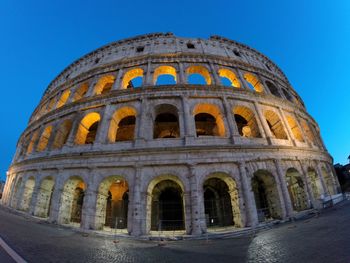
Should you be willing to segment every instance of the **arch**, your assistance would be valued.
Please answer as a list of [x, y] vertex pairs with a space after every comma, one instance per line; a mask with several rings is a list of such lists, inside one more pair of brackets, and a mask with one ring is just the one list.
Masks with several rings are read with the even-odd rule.
[[[174, 79], [175, 85], [177, 81], [177, 77], [176, 70], [174, 67], [170, 66], [160, 66], [156, 68], [153, 75], [153, 84], [156, 85], [157, 85], [157, 81], [160, 76], [165, 75], [169, 75], [173, 77]], [[169, 83], [172, 84], [174, 83]]]
[[282, 122], [278, 115], [274, 112], [270, 110], [266, 110], [264, 114], [266, 121], [269, 127], [272, 134], [273, 135], [278, 139], [282, 139], [287, 140], [288, 138], [283, 126]]
[[208, 104], [202, 103], [195, 106], [193, 111], [193, 115], [195, 119], [195, 123], [197, 136], [218, 136], [225, 137], [225, 128], [224, 121], [218, 106], [212, 104]]
[[304, 139], [298, 124], [297, 123], [295, 119], [291, 116], [286, 116], [287, 121], [290, 128], [293, 134], [295, 139], [301, 142], [304, 142]]
[[55, 183], [53, 178], [50, 176], [46, 176], [41, 182], [40, 187], [38, 191], [37, 199], [34, 211], [34, 215], [40, 217], [45, 218], [49, 217], [49, 214], [51, 205], [52, 197], [54, 186]]
[[47, 112], [48, 112], [54, 109], [54, 107], [56, 103], [56, 97], [52, 97], [49, 101], [47, 105], [46, 113]]
[[287, 92], [287, 90], [283, 88], [282, 90], [284, 95], [288, 101], [289, 99], [290, 102], [294, 102], [294, 98], [289, 92], [288, 90]]
[[103, 179], [99, 186], [97, 196], [95, 225], [96, 229], [101, 229], [105, 226], [112, 228], [124, 229], [127, 228], [128, 203], [128, 199], [129, 187], [127, 181], [121, 176], [110, 176], [104, 179]]
[[321, 198], [321, 194], [323, 193], [323, 189], [322, 184], [320, 178], [317, 174], [314, 168], [309, 167], [307, 171], [307, 176], [309, 180], [313, 197], [314, 197], [316, 200]]
[[279, 197], [277, 186], [274, 176], [269, 172], [265, 170], [259, 170], [254, 173], [251, 183], [254, 195], [258, 217], [259, 222], [261, 222], [273, 219], [282, 219], [282, 214], [281, 203]]
[[212, 82], [210, 74], [206, 67], [198, 65], [192, 65], [194, 66], [189, 66], [186, 70], [187, 78], [188, 78], [193, 74], [197, 74], [201, 75], [204, 79], [207, 85], [210, 85]]
[[144, 73], [143, 69], [139, 68], [135, 68], [128, 71], [124, 74], [122, 81], [122, 89], [133, 88], [132, 80], [138, 77], [143, 77], [143, 73]]
[[[230, 83], [230, 86], [237, 87], [235, 88], [240, 88], [241, 86], [240, 82], [237, 77], [235, 73], [233, 71], [223, 68], [222, 68], [218, 70], [219, 77], [228, 79]], [[223, 83], [222, 83], [223, 85], [225, 84]]]
[[185, 206], [183, 197], [184, 187], [181, 181], [178, 177], [171, 175], [163, 175], [155, 178], [149, 183], [147, 191], [147, 209], [146, 207], [147, 214], [146, 218], [147, 232], [150, 230], [185, 230], [185, 215], [184, 208]]
[[301, 211], [305, 210], [309, 208], [309, 202], [305, 189], [305, 184], [299, 172], [294, 168], [288, 168], [286, 172], [286, 178], [288, 190], [292, 204], [294, 210], [297, 211]]
[[265, 81], [266, 85], [271, 93], [272, 94], [278, 97], [281, 97], [281, 95], [276, 85], [274, 84], [270, 81]]
[[93, 94], [96, 95], [105, 94], [111, 91], [112, 88], [115, 80], [115, 77], [112, 75], [107, 75], [102, 77], [101, 77], [96, 84], [94, 88], [94, 90]]
[[100, 116], [99, 114], [95, 112], [91, 112], [91, 113], [86, 114], [84, 118], [81, 121], [79, 125], [78, 130], [76, 134], [75, 143], [79, 145], [86, 144], [92, 144], [94, 141], [96, 136], [97, 130], [100, 120]]
[[246, 137], [261, 138], [259, 127], [256, 120], [255, 115], [252, 110], [251, 111], [248, 107], [242, 106], [236, 106], [233, 110], [234, 118], [237, 125], [238, 131], [241, 136]]
[[304, 119], [300, 119], [300, 121], [302, 128], [305, 133], [305, 134], [308, 139], [312, 144], [316, 145], [316, 142], [314, 134], [310, 128], [308, 124]]
[[65, 143], [66, 143], [70, 132], [72, 127], [72, 121], [69, 119], [65, 120], [64, 120], [57, 131], [54, 139], [53, 146], [54, 149], [58, 149], [62, 148]]
[[66, 104], [67, 101], [70, 95], [71, 91], [68, 89], [64, 91], [61, 96], [58, 102], [57, 101], [57, 105], [56, 108], [60, 108], [61, 107], [65, 104]]
[[136, 110], [134, 108], [125, 106], [117, 110], [116, 110], [111, 119], [108, 134], [108, 139], [111, 143], [119, 141], [127, 141], [132, 140], [134, 139], [135, 131], [136, 116], [137, 114]]
[[333, 177], [334, 176], [330, 173], [329, 173], [325, 167], [322, 167], [321, 170], [325, 185], [327, 189], [328, 194], [330, 195], [334, 195], [335, 193]]
[[262, 84], [257, 77], [253, 74], [249, 73], [245, 73], [244, 76], [244, 78], [247, 82], [252, 90], [255, 90], [257, 92], [263, 92], [264, 90], [264, 88]]
[[31, 176], [26, 180], [23, 191], [21, 199], [20, 209], [24, 211], [28, 211], [29, 209], [32, 197], [35, 184], [35, 180], [33, 176]]
[[174, 106], [170, 104], [161, 104], [156, 106], [155, 110], [155, 114], [153, 134], [153, 138], [178, 138], [180, 137], [180, 133], [178, 115], [178, 109]]
[[86, 94], [88, 92], [89, 86], [87, 82], [86, 82], [82, 84], [81, 84], [79, 88], [78, 88], [74, 94], [73, 99], [72, 101], [74, 102], [79, 100], [83, 98]]
[[35, 149], [34, 148], [39, 136], [39, 132], [37, 129], [33, 134], [27, 149], [27, 154], [33, 153], [31, 152]]
[[22, 185], [23, 179], [21, 176], [17, 181], [15, 185], [11, 200], [10, 206], [14, 208], [17, 208], [18, 200], [19, 200], [20, 190]]
[[42, 133], [37, 146], [37, 151], [41, 152], [42, 151], [46, 149], [51, 135], [52, 130], [52, 126], [47, 126]]
[[215, 173], [208, 176], [204, 182], [202, 188], [203, 186], [204, 201], [205, 215], [207, 227], [222, 227], [229, 226], [242, 227], [242, 221], [240, 208], [239, 201], [239, 194], [237, 185], [235, 180], [230, 177], [226, 174], [222, 173]]
[[79, 223], [81, 222], [82, 206], [83, 208], [84, 196], [86, 186], [84, 180], [77, 176], [73, 176], [69, 178], [65, 182], [61, 196], [60, 206], [59, 211], [59, 223], [63, 224], [67, 224], [71, 222]]

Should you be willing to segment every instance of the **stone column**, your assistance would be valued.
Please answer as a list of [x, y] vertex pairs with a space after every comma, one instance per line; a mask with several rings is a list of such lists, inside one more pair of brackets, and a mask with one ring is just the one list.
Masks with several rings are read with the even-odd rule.
[[149, 139], [150, 135], [153, 135], [153, 130], [152, 132], [149, 128], [149, 121], [150, 121], [148, 117], [149, 113], [149, 108], [148, 103], [149, 103], [148, 99], [145, 97], [141, 99], [141, 105], [139, 115], [138, 125], [136, 125], [136, 134], [137, 134], [135, 142], [135, 146], [143, 146], [144, 142]]
[[118, 74], [114, 74], [115, 76], [115, 80], [113, 84], [111, 91], [112, 89], [112, 91], [121, 89], [121, 83], [123, 76], [123, 71], [122, 69], [118, 69], [120, 70], [116, 73]]
[[145, 86], [149, 86], [153, 85], [152, 73], [151, 68], [151, 61], [148, 61], [147, 65], [146, 72], [144, 72], [144, 76], [142, 85]]
[[95, 95], [94, 92], [95, 85], [96, 85], [98, 81], [97, 77], [96, 77], [90, 82], [89, 87], [87, 92], [85, 96], [86, 97], [90, 97]]
[[[135, 168], [134, 180], [133, 193], [132, 202], [130, 211], [132, 215], [131, 220], [132, 218], [132, 224], [131, 235], [134, 236], [139, 236], [147, 233], [142, 233], [143, 214], [145, 214], [146, 207], [142, 208], [141, 191], [141, 184], [142, 166], [137, 165]], [[129, 227], [129, 217], [128, 219], [128, 229]]]
[[183, 115], [185, 136], [185, 144], [191, 144], [191, 143], [196, 136], [196, 130], [195, 125], [194, 118], [190, 111], [189, 102], [188, 97], [182, 95], [181, 100], [182, 98]]
[[316, 161], [316, 168], [318, 175], [320, 179], [323, 190], [323, 194], [328, 195], [329, 195], [328, 189], [324, 181], [322, 170], [320, 166], [322, 164], [318, 161]]
[[97, 194], [96, 190], [92, 189], [94, 185], [90, 183], [90, 187], [87, 188], [84, 194], [84, 198], [83, 202], [82, 213], [81, 228], [86, 229], [95, 229], [95, 224], [96, 206]]
[[212, 78], [212, 85], [222, 85], [221, 82], [221, 81], [218, 75], [217, 74], [217, 69], [215, 65], [211, 62], [209, 62], [209, 66], [213, 80]]
[[[285, 174], [283, 173], [282, 168], [280, 164], [280, 161], [276, 160], [274, 160], [278, 176], [279, 179], [282, 192], [284, 204], [286, 206], [284, 207], [285, 213], [285, 217], [290, 217], [294, 214], [292, 205], [288, 190], [287, 185], [285, 178]], [[282, 206], [283, 206], [282, 202], [281, 205]]]
[[296, 146], [297, 144], [296, 145], [296, 140], [292, 131], [284, 114], [284, 113], [280, 107], [278, 107], [278, 110], [281, 116], [281, 120], [284, 127], [286, 128], [287, 132], [288, 139], [292, 141], [293, 145]]
[[248, 177], [246, 170], [246, 166], [244, 161], [243, 163], [243, 161], [239, 163], [240, 178], [242, 185], [243, 196], [245, 205], [246, 213], [246, 223], [245, 221], [246, 226], [256, 227], [255, 226], [259, 224], [258, 223], [258, 217], [255, 200], [254, 194], [252, 190], [251, 181]]
[[47, 147], [46, 145], [45, 151], [49, 152], [52, 148], [52, 146], [54, 142], [54, 140], [58, 131], [59, 125], [63, 122], [57, 122], [52, 126], [52, 130], [50, 136], [48, 140]]
[[311, 188], [310, 190], [310, 185], [311, 185], [310, 181], [308, 177], [308, 173], [306, 168], [305, 167], [301, 161], [300, 164], [305, 180], [306, 188], [308, 196], [309, 202], [308, 204], [310, 209], [310, 201], [313, 207], [318, 207], [318, 206], [315, 201], [315, 199], [313, 195]]
[[203, 189], [202, 186], [198, 185], [198, 182], [195, 171], [195, 165], [191, 164], [193, 165], [189, 165], [189, 173], [190, 189], [191, 211], [191, 233], [189, 234], [195, 235], [199, 235], [206, 231], [206, 227], [204, 211], [203, 193]]
[[230, 133], [230, 138], [231, 136], [232, 143], [235, 143], [236, 138], [241, 136], [240, 135], [237, 126], [234, 120], [233, 119], [234, 115], [231, 109], [232, 109], [227, 100], [224, 96], [223, 99], [222, 97], [225, 114], [225, 116], [227, 120]]
[[79, 127], [81, 121], [83, 117], [83, 114], [80, 112], [78, 112], [72, 121], [72, 127], [69, 134], [68, 138], [63, 148], [68, 147], [70, 147], [74, 145], [75, 143], [75, 137]]
[[[59, 213], [61, 202], [61, 196], [63, 191], [64, 183], [64, 178], [60, 177], [56, 177], [56, 182], [55, 182], [52, 196], [51, 205], [49, 213], [49, 222], [56, 223], [58, 223]], [[58, 173], [58, 174], [62, 174], [63, 170], [59, 170]]]
[[245, 90], [250, 90], [250, 89], [241, 71], [242, 70], [237, 70], [238, 74], [238, 76], [237, 76], [240, 80], [242, 88], [247, 89]]
[[35, 208], [37, 203], [38, 195], [40, 191], [41, 182], [41, 178], [37, 178], [37, 182], [35, 184], [32, 195], [31, 201], [29, 205], [29, 208], [28, 213], [32, 215], [34, 215]]
[[179, 63], [178, 66], [179, 66], [179, 70], [178, 74], [179, 78], [178, 80], [178, 84], [187, 84], [187, 80], [186, 75], [184, 69], [184, 67], [182, 63]]
[[258, 123], [260, 123], [263, 129], [262, 131], [263, 131], [269, 144], [272, 144], [271, 138], [274, 138], [265, 118], [257, 102], [255, 100], [254, 102], [254, 106], [258, 116], [257, 116], [256, 120], [257, 118]]
[[114, 107], [111, 105], [106, 105], [101, 117], [100, 123], [99, 123], [96, 135], [95, 144], [94, 142], [95, 145], [102, 144], [107, 142], [108, 133], [108, 129], [110, 124], [111, 116], [113, 113]]

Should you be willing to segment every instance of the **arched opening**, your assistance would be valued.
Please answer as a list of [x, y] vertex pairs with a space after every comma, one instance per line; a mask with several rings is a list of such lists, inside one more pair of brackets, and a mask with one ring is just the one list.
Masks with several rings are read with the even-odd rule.
[[56, 103], [56, 97], [53, 97], [49, 100], [47, 108], [47, 112], [48, 112], [54, 109], [54, 107]]
[[10, 206], [14, 208], [18, 208], [15, 206], [17, 206], [18, 200], [19, 199], [20, 189], [22, 185], [22, 181], [23, 181], [22, 177], [18, 179], [16, 184], [14, 188], [14, 191], [12, 197]]
[[134, 88], [142, 86], [143, 71], [144, 70], [140, 68], [136, 68], [130, 70], [125, 73], [123, 78], [122, 81], [122, 89]]
[[316, 145], [316, 143], [314, 135], [312, 131], [307, 123], [304, 119], [300, 119], [300, 122], [303, 130], [305, 134], [308, 139], [312, 144]]
[[236, 106], [233, 110], [233, 112], [238, 131], [241, 136], [251, 138], [251, 137], [256, 138], [260, 138], [261, 136], [257, 122], [254, 113], [248, 108], [244, 106]]
[[79, 177], [74, 177], [69, 178], [66, 182], [63, 189], [61, 196], [61, 200], [59, 212], [59, 223], [67, 224], [71, 222], [76, 223], [80, 223], [81, 221], [82, 210], [84, 199], [84, 195], [86, 187], [84, 181]]
[[320, 178], [317, 174], [315, 170], [312, 168], [308, 168], [307, 175], [310, 183], [311, 189], [314, 199], [320, 199], [322, 192], [323, 194], [322, 186]]
[[30, 206], [31, 201], [34, 188], [35, 184], [35, 180], [34, 177], [29, 177], [26, 182], [24, 186], [21, 203], [20, 205], [20, 209], [24, 211], [28, 211]]
[[168, 230], [184, 230], [185, 225], [184, 222], [184, 214], [183, 193], [182, 188], [175, 181], [169, 180], [163, 180], [154, 186], [152, 191], [151, 220], [151, 230], [167, 231]]
[[34, 215], [40, 217], [45, 218], [49, 217], [49, 214], [51, 206], [52, 197], [54, 185], [54, 181], [52, 177], [45, 177], [42, 181], [39, 190], [37, 198], [36, 205], [34, 211]]
[[236, 183], [233, 179], [225, 175], [217, 174], [219, 175], [213, 175], [216, 177], [211, 177], [206, 180], [203, 185], [204, 199], [204, 204], [205, 212], [206, 224], [208, 228], [213, 227], [220, 227], [233, 226], [240, 227], [242, 226], [240, 210], [239, 206], [239, 202], [238, 191]]
[[115, 80], [115, 77], [111, 75], [107, 75], [100, 78], [94, 88], [94, 95], [105, 94], [111, 91], [112, 88]]
[[259, 222], [275, 219], [281, 219], [281, 207], [276, 183], [273, 175], [268, 172], [264, 170], [260, 170], [255, 172], [251, 182], [252, 188], [254, 195], [258, 217]]
[[81, 121], [79, 125], [75, 140], [75, 143], [79, 145], [88, 144], [93, 144], [95, 140], [100, 119], [100, 115], [96, 112], [92, 112], [92, 113], [87, 114]]
[[155, 109], [155, 112], [156, 116], [154, 121], [153, 138], [179, 138], [180, 136], [179, 124], [178, 117], [178, 110], [175, 106], [168, 104], [160, 104], [162, 105], [158, 105]]
[[294, 102], [294, 99], [293, 96], [289, 93], [290, 92], [285, 89], [282, 89], [283, 93], [287, 100], [291, 101], [289, 102]]
[[305, 189], [305, 185], [301, 177], [301, 176], [297, 170], [293, 168], [289, 168], [286, 173], [286, 178], [288, 190], [292, 204], [294, 210], [297, 211], [301, 211], [305, 210], [309, 208], [309, 201], [307, 197]]
[[227, 86], [232, 86], [238, 88], [241, 86], [239, 81], [235, 73], [230, 70], [222, 68], [218, 70], [218, 73], [222, 83], [222, 85]]
[[329, 195], [333, 195], [335, 194], [334, 183], [332, 176], [332, 174], [331, 174], [327, 171], [325, 167], [322, 167], [321, 169], [323, 178], [324, 180], [325, 185], [327, 189], [327, 191]]
[[265, 82], [268, 88], [271, 93], [272, 94], [278, 97], [281, 97], [280, 93], [276, 85], [269, 81], [267, 81]]
[[111, 119], [110, 125], [108, 133], [108, 139], [111, 143], [119, 141], [127, 141], [134, 140], [135, 130], [136, 119], [136, 115], [137, 113], [135, 109], [131, 107], [123, 107], [119, 109], [113, 114], [113, 115]]
[[81, 99], [85, 96], [87, 92], [89, 87], [88, 83], [83, 83], [76, 91], [73, 97], [73, 102], [77, 101]]
[[123, 229], [127, 228], [129, 189], [128, 182], [121, 177], [117, 176], [112, 176], [103, 180], [100, 185], [98, 191], [97, 199], [96, 216], [96, 229], [103, 229], [104, 226], [112, 228]]
[[66, 104], [67, 101], [69, 97], [71, 92], [69, 91], [71, 90], [65, 90], [62, 94], [58, 102], [57, 103], [57, 107], [55, 108], [59, 108], [61, 107], [65, 104]]
[[187, 79], [188, 77], [188, 83], [191, 84], [210, 85], [212, 81], [211, 80], [210, 74], [209, 72], [204, 66], [194, 65], [195, 66], [191, 66], [186, 69]]
[[70, 119], [66, 119], [68, 120], [63, 121], [56, 133], [55, 138], [53, 144], [53, 148], [55, 149], [59, 149], [63, 147], [63, 146], [67, 141], [70, 131], [72, 127], [72, 122]]
[[176, 70], [174, 67], [170, 66], [160, 66], [154, 70], [153, 81], [154, 85], [167, 85], [176, 84], [177, 79], [176, 74]]
[[37, 147], [37, 151], [40, 151], [38, 152], [45, 150], [48, 144], [48, 142], [50, 138], [52, 130], [52, 126], [47, 126], [44, 130], [39, 140]]
[[300, 129], [296, 121], [293, 117], [289, 116], [286, 117], [286, 118], [290, 128], [293, 134], [295, 139], [301, 142], [304, 142], [304, 138], [303, 137]]
[[202, 136], [218, 136], [225, 137], [225, 131], [224, 122], [221, 114], [219, 109], [216, 105], [208, 104], [199, 104], [194, 107], [193, 113], [195, 120], [196, 131], [197, 137]]
[[263, 92], [264, 88], [262, 84], [256, 76], [250, 73], [245, 73], [244, 76], [244, 78], [246, 81], [251, 90], [255, 90], [257, 92]]
[[38, 139], [39, 135], [39, 131], [37, 129], [33, 134], [27, 149], [27, 154], [33, 153], [32, 152], [34, 149], [36, 142]]
[[270, 110], [266, 110], [264, 114], [268, 125], [273, 136], [278, 139], [282, 139], [286, 140], [288, 139], [287, 134], [286, 134], [282, 123], [278, 115], [274, 112]]

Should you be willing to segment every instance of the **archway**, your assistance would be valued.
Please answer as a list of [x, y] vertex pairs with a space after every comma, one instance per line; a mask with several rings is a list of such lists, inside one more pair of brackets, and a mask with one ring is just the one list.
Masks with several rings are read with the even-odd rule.
[[308, 178], [310, 183], [311, 189], [314, 199], [320, 199], [321, 195], [323, 192], [322, 184], [320, 178], [314, 169], [309, 167], [307, 173]]
[[[189, 84], [203, 84], [210, 85], [212, 81], [211, 80], [210, 74], [208, 70], [203, 66], [198, 65], [194, 65], [189, 67], [186, 69], [186, 72]], [[198, 75], [196, 78], [192, 79], [190, 77], [194, 75]], [[199, 77], [203, 78], [204, 82], [197, 78], [198, 77]]]
[[332, 176], [332, 174], [331, 174], [327, 171], [325, 167], [323, 167], [321, 168], [323, 179], [324, 177], [324, 182], [326, 186], [328, 194], [330, 195], [334, 195], [335, 194], [334, 183]]
[[100, 115], [95, 112], [93, 112], [88, 114], [81, 120], [75, 139], [75, 143], [80, 145], [85, 144], [93, 144], [95, 140], [100, 119]]
[[63, 146], [67, 141], [70, 131], [72, 127], [72, 121], [69, 119], [63, 121], [59, 128], [56, 132], [55, 138], [53, 144], [53, 149], [59, 149], [63, 147]]
[[57, 104], [56, 108], [60, 108], [61, 107], [65, 104], [66, 104], [67, 101], [69, 97], [71, 92], [70, 91], [69, 89], [68, 89], [64, 91], [61, 96], [57, 103]]
[[174, 67], [170, 66], [160, 66], [154, 70], [153, 81], [154, 85], [163, 85], [176, 84], [177, 79], [176, 74], [176, 70]]
[[305, 210], [309, 208], [309, 203], [306, 192], [305, 187], [306, 187], [303, 180], [302, 180], [301, 176], [297, 170], [293, 168], [289, 168], [286, 173], [286, 178], [288, 190], [292, 204], [294, 210], [297, 211], [301, 211]]
[[274, 96], [281, 97], [281, 95], [277, 87], [276, 86], [276, 85], [269, 81], [267, 81], [265, 82], [267, 86], [270, 91]]
[[288, 138], [283, 126], [282, 122], [278, 115], [274, 112], [270, 110], [266, 110], [264, 115], [266, 119], [266, 121], [269, 127], [272, 134], [273, 135], [278, 139], [282, 139], [287, 140]]
[[94, 88], [94, 95], [105, 94], [111, 91], [112, 88], [115, 80], [115, 77], [112, 75], [107, 75], [102, 77], [101, 77], [96, 84]]
[[27, 154], [28, 154], [32, 153], [34, 149], [34, 148], [39, 136], [39, 132], [37, 129], [34, 133], [33, 131], [32, 137], [29, 144], [28, 143]]
[[135, 109], [131, 107], [122, 107], [115, 112], [112, 117], [108, 133], [108, 139], [111, 143], [119, 141], [129, 141], [134, 139], [136, 116], [137, 113]]
[[248, 107], [242, 106], [236, 106], [233, 110], [235, 121], [237, 125], [238, 131], [241, 136], [251, 138], [251, 137], [255, 138], [259, 138], [261, 137], [259, 129], [254, 113]]
[[[138, 87], [142, 85], [143, 71], [144, 70], [140, 68], [136, 68], [130, 70], [125, 73], [123, 78], [122, 81], [122, 89], [125, 89]], [[136, 82], [134, 81], [138, 79], [139, 80], [138, 82]], [[140, 82], [140, 78], [141, 80], [141, 82]]]
[[89, 86], [88, 83], [83, 83], [76, 91], [74, 94], [73, 99], [72, 101], [74, 102], [79, 100], [83, 98], [86, 94], [88, 90]]
[[240, 88], [241, 85], [236, 75], [233, 71], [226, 69], [222, 68], [218, 70], [218, 74], [221, 79], [222, 85], [227, 86], [226, 84], [227, 82], [228, 86], [232, 86], [238, 88]]
[[277, 186], [274, 178], [272, 174], [267, 171], [263, 170], [259, 170], [255, 172], [251, 182], [255, 200], [258, 217], [259, 222], [261, 222], [273, 219], [281, 219], [282, 214], [280, 201]]
[[52, 126], [47, 126], [42, 133], [37, 146], [37, 151], [40, 151], [38, 152], [45, 150], [48, 144], [51, 134], [52, 130]]
[[46, 177], [42, 180], [37, 197], [36, 205], [34, 211], [34, 215], [40, 217], [45, 218], [49, 216], [50, 209], [51, 205], [53, 191], [54, 185], [54, 181], [52, 177]]
[[214, 174], [207, 179], [203, 184], [204, 202], [205, 214], [206, 220], [206, 224], [208, 228], [213, 227], [218, 227], [233, 226], [240, 227], [242, 226], [241, 215], [239, 205], [238, 189], [235, 180], [223, 174]]
[[123, 177], [117, 176], [111, 176], [104, 179], [100, 184], [98, 189], [96, 209], [96, 214], [95, 223], [96, 229], [101, 229], [105, 226], [112, 228], [123, 229], [127, 228], [128, 210], [129, 191], [129, 187], [127, 181]]
[[291, 116], [287, 116], [286, 118], [290, 128], [293, 134], [295, 139], [301, 142], [304, 142], [304, 139], [298, 124], [297, 123], [295, 119]]
[[23, 180], [22, 177], [18, 179], [14, 188], [14, 191], [12, 195], [11, 202], [10, 206], [14, 208], [18, 208], [16, 207], [18, 202], [20, 191], [20, 190], [22, 183]]
[[31, 201], [34, 188], [35, 184], [35, 180], [33, 176], [28, 178], [24, 186], [24, 187], [21, 200], [20, 209], [24, 211], [28, 211], [30, 206]]
[[250, 73], [245, 73], [244, 76], [244, 78], [248, 84], [248, 85], [251, 90], [255, 90], [257, 92], [263, 92], [264, 88], [262, 84], [256, 76]]
[[153, 134], [153, 138], [179, 138], [180, 136], [179, 124], [178, 117], [178, 110], [175, 106], [168, 104], [160, 104], [162, 105], [158, 105], [155, 109], [155, 116]]
[[193, 113], [195, 120], [196, 132], [197, 136], [216, 136], [225, 137], [225, 131], [224, 122], [221, 114], [219, 109], [216, 105], [210, 104], [197, 104], [194, 109]]
[[59, 212], [59, 223], [67, 224], [71, 222], [78, 223], [82, 222], [81, 221], [82, 210], [84, 199], [84, 195], [86, 187], [84, 181], [79, 177], [73, 176], [68, 179], [65, 184], [61, 196], [61, 200]]
[[151, 210], [150, 218], [151, 222], [150, 229], [153, 230], [167, 231], [168, 230], [185, 230], [184, 211], [183, 190], [181, 186], [176, 182], [170, 179], [164, 179], [156, 184], [152, 189], [149, 189], [151, 198], [150, 206]]

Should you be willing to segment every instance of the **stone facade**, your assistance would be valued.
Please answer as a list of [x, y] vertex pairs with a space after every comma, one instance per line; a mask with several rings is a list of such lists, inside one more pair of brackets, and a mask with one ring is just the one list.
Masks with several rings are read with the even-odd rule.
[[80, 223], [80, 227], [87, 229], [120, 228], [135, 236], [146, 235], [155, 230], [177, 230], [194, 235], [201, 234], [213, 228], [254, 226], [263, 221], [291, 217], [299, 211], [319, 206], [320, 196], [336, 194], [340, 187], [332, 167], [332, 159], [323, 144], [317, 123], [306, 111], [304, 104], [283, 73], [272, 61], [254, 49], [225, 38], [214, 36], [207, 39], [179, 38], [170, 33], [156, 33], [114, 42], [88, 54], [67, 67], [49, 86], [30, 119], [28, 126], [19, 139], [15, 156], [9, 170], [2, 200], [3, 204], [59, 224]]

